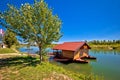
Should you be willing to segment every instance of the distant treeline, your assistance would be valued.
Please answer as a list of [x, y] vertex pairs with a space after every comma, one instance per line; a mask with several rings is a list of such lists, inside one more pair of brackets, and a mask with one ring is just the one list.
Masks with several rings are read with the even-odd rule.
[[120, 40], [95, 40], [91, 41], [85, 41], [90, 44], [101, 45], [109, 45], [116, 44], [120, 44]]

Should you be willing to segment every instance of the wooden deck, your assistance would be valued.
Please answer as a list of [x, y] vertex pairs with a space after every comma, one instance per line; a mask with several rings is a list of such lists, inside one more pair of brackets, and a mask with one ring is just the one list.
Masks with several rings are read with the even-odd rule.
[[68, 62], [66, 61], [71, 61], [72, 59], [64, 57], [60, 55], [56, 55], [54, 58], [55, 61], [59, 61], [62, 62], [60, 61], [66, 62], [64, 61]]
[[96, 59], [96, 57], [88, 56], [89, 57], [84, 57], [73, 60], [73, 58], [70, 58], [64, 57], [61, 55], [56, 55], [53, 53], [48, 53], [48, 56], [53, 57], [53, 60], [59, 62], [68, 62], [81, 63], [89, 63], [89, 61], [84, 59]]
[[59, 56], [55, 57], [54, 56], [54, 60], [60, 62], [68, 62], [81, 63], [88, 63], [88, 61], [83, 59], [79, 59], [81, 58], [74, 60], [73, 59], [60, 56], [58, 57]]
[[53, 53], [48, 53], [48, 56], [50, 56], [54, 57], [56, 55]]
[[74, 60], [74, 62], [79, 63], [88, 63], [89, 61], [81, 59], [81, 58]]
[[96, 57], [90, 56], [86, 57], [81, 57], [81, 59], [96, 59]]
[[64, 59], [54, 58], [55, 61], [61, 61], [59, 62], [64, 61], [62, 62], [70, 61], [70, 59]]

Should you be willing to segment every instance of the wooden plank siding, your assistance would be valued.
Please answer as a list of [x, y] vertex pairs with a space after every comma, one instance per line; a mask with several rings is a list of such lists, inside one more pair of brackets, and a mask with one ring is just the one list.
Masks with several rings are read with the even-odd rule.
[[87, 44], [86, 44], [80, 48], [80, 57], [87, 57], [89, 54], [89, 48]]
[[88, 55], [88, 51], [90, 50], [86, 49], [80, 49], [80, 57], [87, 57]]
[[74, 52], [74, 60], [80, 58], [80, 50], [76, 52]]
[[89, 49], [89, 46], [86, 44], [85, 44], [79, 49]]
[[89, 50], [87, 45], [82, 46], [77, 52], [74, 52], [74, 60], [79, 58], [87, 56], [85, 57], [87, 57], [89, 53], [88, 54]]
[[63, 56], [69, 58], [73, 58], [74, 56], [74, 52], [72, 51], [63, 50], [62, 53]]

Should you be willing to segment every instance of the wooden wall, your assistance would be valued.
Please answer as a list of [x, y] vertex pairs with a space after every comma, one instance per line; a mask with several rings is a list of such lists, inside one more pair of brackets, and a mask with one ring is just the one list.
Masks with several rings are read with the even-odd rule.
[[74, 56], [74, 52], [73, 51], [69, 51], [63, 50], [62, 53], [63, 56], [69, 58], [73, 58]]
[[81, 47], [78, 51], [74, 53], [74, 59], [77, 59], [81, 57], [87, 57], [89, 54], [89, 50], [87, 45], [85, 45]]
[[74, 52], [74, 60], [80, 58], [80, 50], [76, 52]]
[[90, 50], [87, 49], [80, 49], [80, 57], [87, 57], [89, 55], [88, 51]]
[[89, 46], [86, 44], [85, 44], [79, 49], [89, 49]]
[[76, 59], [80, 58], [81, 57], [88, 56], [89, 54], [89, 49], [87, 45], [83, 45], [77, 52], [64, 50], [62, 52], [63, 57], [71, 58]]

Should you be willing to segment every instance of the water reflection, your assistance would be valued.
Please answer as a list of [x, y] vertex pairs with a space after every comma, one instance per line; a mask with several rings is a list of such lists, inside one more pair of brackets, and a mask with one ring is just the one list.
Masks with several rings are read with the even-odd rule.
[[105, 80], [119, 80], [120, 78], [119, 73], [120, 75], [120, 69], [119, 68], [120, 64], [119, 60], [120, 62], [120, 52], [116, 50], [92, 50], [91, 49], [90, 54], [95, 56], [96, 58], [97, 56], [97, 62], [92, 63], [94, 62], [91, 63], [92, 67], [92, 72], [93, 72], [98, 75], [102, 75], [101, 74], [104, 76]]
[[[66, 69], [67, 70], [79, 73], [81, 72], [85, 74], [90, 74], [92, 70], [92, 66], [88, 64], [84, 64], [76, 63], [69, 63], [71, 62], [67, 63], [64, 63], [52, 61], [51, 63], [62, 67]], [[86, 71], [87, 69], [87, 73]]]
[[119, 68], [120, 64], [119, 60], [120, 62], [120, 52], [115, 50], [90, 50], [90, 55], [97, 57], [97, 60], [88, 60], [91, 61], [87, 64], [73, 63], [66, 64], [54, 62], [52, 63], [58, 65], [68, 70], [79, 73], [87, 74], [94, 73], [95, 75], [104, 76], [104, 80], [119, 80], [120, 78], [119, 73], [120, 75], [120, 70]]
[[107, 54], [111, 54], [111, 53], [115, 55], [120, 55], [120, 51], [118, 50], [100, 50], [102, 49], [92, 50], [92, 49], [89, 51], [95, 54], [100, 53]]

